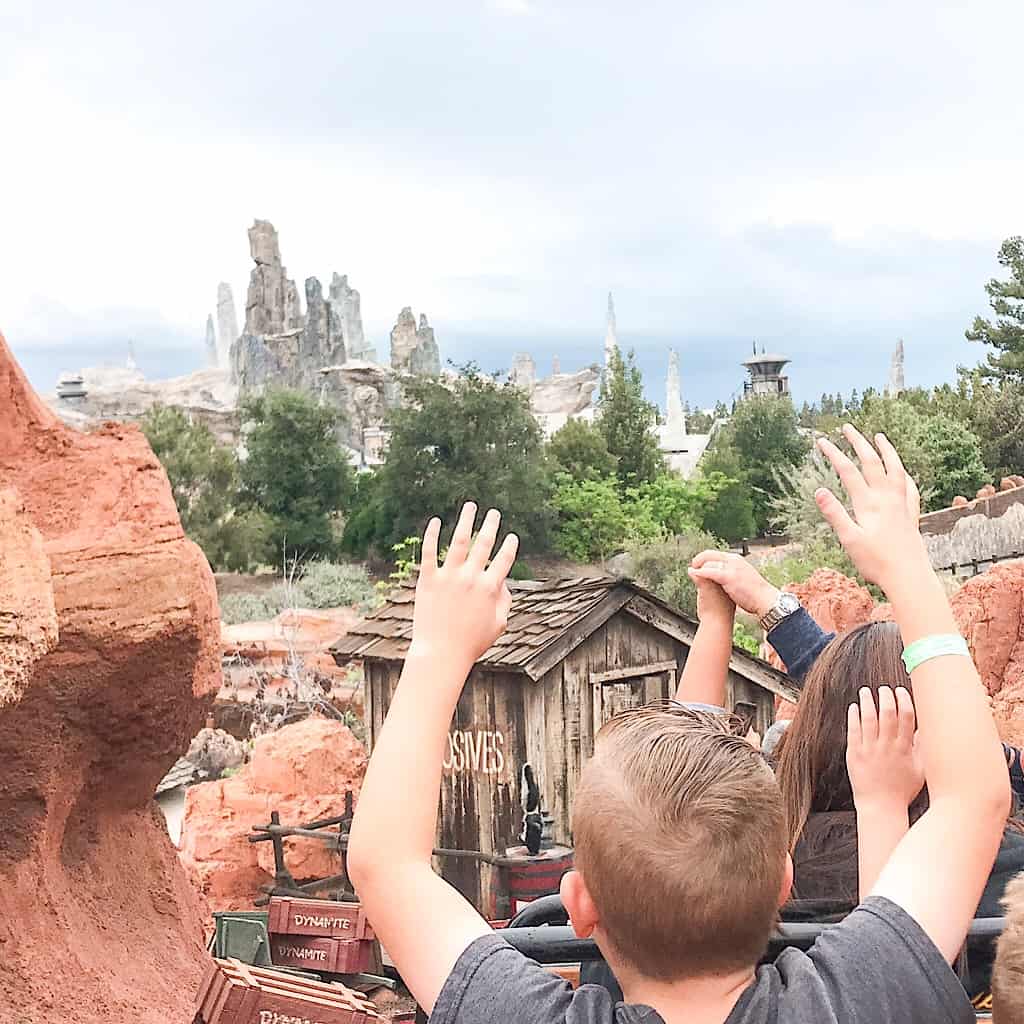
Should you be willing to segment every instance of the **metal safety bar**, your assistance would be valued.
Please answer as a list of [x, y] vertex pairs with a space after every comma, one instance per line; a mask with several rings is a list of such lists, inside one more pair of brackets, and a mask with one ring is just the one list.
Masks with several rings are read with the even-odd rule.
[[[511, 945], [526, 956], [542, 964], [555, 964], [600, 961], [603, 957], [594, 940], [577, 938], [571, 928], [566, 926], [542, 926], [538, 927], [509, 927], [498, 932]], [[836, 924], [782, 924], [772, 936], [763, 960], [772, 961], [788, 946], [808, 950], [820, 935]], [[988, 944], [1002, 933], [1005, 923], [1003, 918], [975, 919], [968, 934], [968, 945]]]

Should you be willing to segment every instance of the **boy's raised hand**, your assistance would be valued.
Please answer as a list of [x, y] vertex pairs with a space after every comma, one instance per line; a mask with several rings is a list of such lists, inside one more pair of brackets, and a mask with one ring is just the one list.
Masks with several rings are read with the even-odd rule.
[[500, 525], [500, 513], [492, 508], [487, 514], [477, 536], [472, 538], [478, 506], [468, 501], [463, 507], [444, 564], [437, 565], [441, 521], [435, 518], [430, 521], [424, 535], [421, 569], [417, 585], [410, 655], [421, 654], [447, 659], [465, 671], [486, 651], [505, 630], [512, 600], [506, 581], [518, 552], [518, 537], [509, 533], [492, 561], [492, 554]]
[[916, 486], [906, 472], [896, 450], [883, 434], [875, 435], [877, 450], [853, 427], [847, 424], [843, 432], [859, 459], [860, 468], [831, 441], [819, 439], [819, 448], [837, 472], [853, 507], [853, 517], [828, 489], [819, 489], [815, 495], [818, 507], [835, 532], [840, 542], [865, 578], [885, 588], [893, 572], [913, 558], [923, 556], [927, 562], [919, 531], [920, 499]]

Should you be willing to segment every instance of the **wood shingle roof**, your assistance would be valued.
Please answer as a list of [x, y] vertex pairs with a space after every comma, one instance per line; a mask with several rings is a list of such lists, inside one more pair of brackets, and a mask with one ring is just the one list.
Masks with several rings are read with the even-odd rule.
[[[509, 582], [513, 603], [506, 632], [477, 662], [478, 666], [524, 674], [536, 681], [622, 608], [689, 646], [696, 632], [696, 621], [661, 601], [630, 580], [608, 576], [585, 576], [537, 581]], [[386, 604], [358, 624], [330, 649], [339, 665], [358, 658], [403, 661], [411, 641], [415, 583], [410, 580], [395, 590]], [[789, 677], [750, 653], [734, 647], [730, 667], [744, 677], [788, 699], [795, 700], [798, 692]]]

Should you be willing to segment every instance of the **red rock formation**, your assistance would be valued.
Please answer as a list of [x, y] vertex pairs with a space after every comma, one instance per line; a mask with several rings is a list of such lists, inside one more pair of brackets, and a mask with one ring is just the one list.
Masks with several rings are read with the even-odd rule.
[[137, 427], [108, 424], [94, 434], [82, 435], [63, 426], [34, 394], [0, 335], [0, 667], [0, 986], [3, 1019], [29, 1024], [62, 1019], [83, 1024], [164, 1024], [186, 1020], [201, 973], [203, 935], [200, 899], [188, 882], [151, 796], [159, 780], [198, 729], [219, 682], [219, 629], [213, 578], [199, 549], [184, 538], [166, 476]]
[[961, 495], [956, 495], [953, 499], [951, 507], [958, 508], [966, 507], [970, 504], [967, 498]]
[[[359, 793], [368, 758], [364, 747], [341, 722], [315, 717], [285, 727], [256, 741], [250, 763], [234, 776], [188, 788], [180, 846], [182, 859], [197, 879], [214, 909], [249, 909], [261, 886], [273, 880], [273, 851], [269, 843], [250, 844], [247, 839], [253, 825], [268, 823], [271, 811], [279, 811], [282, 823], [296, 825], [344, 813], [346, 792]], [[286, 842], [287, 866], [298, 881], [330, 876], [341, 870], [338, 856], [316, 841], [301, 839]]]
[[976, 497], [979, 499], [983, 499], [991, 497], [997, 493], [996, 488], [990, 484], [984, 486], [978, 490]]
[[982, 679], [993, 700], [993, 709], [1003, 739], [1024, 747], [1024, 560], [998, 564], [986, 572], [969, 580], [950, 600], [961, 631], [967, 640]]

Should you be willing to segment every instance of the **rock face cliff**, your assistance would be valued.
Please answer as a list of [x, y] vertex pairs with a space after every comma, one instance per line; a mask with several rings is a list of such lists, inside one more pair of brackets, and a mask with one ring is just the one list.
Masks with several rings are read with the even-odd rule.
[[426, 314], [421, 314], [418, 325], [410, 307], [403, 307], [390, 334], [391, 352], [391, 366], [397, 373], [418, 375], [437, 376], [441, 371], [439, 350], [432, 328], [428, 325]]
[[204, 959], [201, 902], [188, 882], [152, 798], [158, 782], [201, 725], [220, 680], [217, 600], [212, 576], [203, 554], [183, 535], [166, 476], [136, 427], [110, 423], [91, 435], [68, 430], [38, 399], [0, 336], [0, 762], [3, 766], [0, 809], [0, 1000], [3, 1020], [31, 1024], [61, 1019], [83, 1024], [163, 1024], [187, 1020]]
[[[249, 910], [262, 885], [273, 881], [274, 865], [271, 845], [248, 843], [252, 825], [269, 821], [272, 810], [280, 812], [282, 823], [296, 825], [345, 813], [345, 793], [358, 794], [368, 761], [364, 747], [340, 721], [310, 718], [257, 739], [249, 763], [231, 777], [190, 787], [187, 791], [181, 842], [182, 859], [208, 898], [213, 909]], [[340, 871], [339, 856], [320, 843], [307, 840], [287, 840], [287, 865], [297, 880], [327, 877]]]

